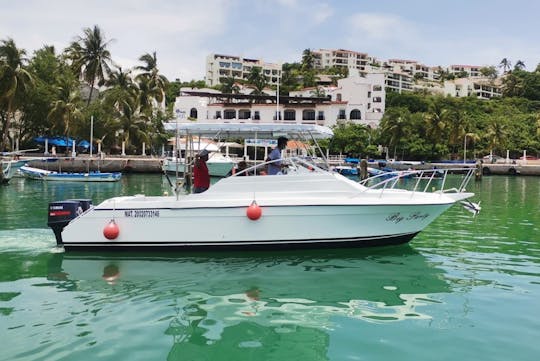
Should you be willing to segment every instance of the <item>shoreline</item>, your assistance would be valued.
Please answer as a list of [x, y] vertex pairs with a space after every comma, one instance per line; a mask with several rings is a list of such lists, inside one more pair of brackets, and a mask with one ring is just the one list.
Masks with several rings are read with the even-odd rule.
[[[162, 173], [162, 165], [164, 157], [148, 156], [122, 156], [90, 157], [87, 155], [79, 155], [75, 157], [48, 157], [41, 155], [26, 155], [19, 158], [22, 160], [27, 160], [29, 166], [53, 171], [72, 172], [83, 172], [94, 171], [111, 172], [134, 173]], [[515, 175], [540, 176], [540, 162], [529, 162], [525, 164], [519, 161], [515, 163], [486, 163], [482, 164], [482, 175]], [[476, 167], [476, 165], [471, 163], [437, 163], [407, 164], [407, 162], [387, 162], [386, 165], [391, 168], [398, 170], [406, 170], [409, 168], [414, 168], [420, 170], [426, 170], [435, 168], [442, 169], [461, 167]]]

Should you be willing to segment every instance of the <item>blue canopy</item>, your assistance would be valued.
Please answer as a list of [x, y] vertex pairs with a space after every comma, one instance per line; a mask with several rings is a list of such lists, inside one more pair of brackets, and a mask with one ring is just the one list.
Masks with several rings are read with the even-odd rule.
[[68, 138], [66, 141], [66, 137], [57, 136], [51, 137], [45, 137], [42, 136], [34, 138], [34, 141], [38, 143], [44, 143], [47, 141], [49, 145], [64, 147], [72, 147], [75, 141], [76, 146], [86, 149], [90, 148], [90, 143], [86, 140], [82, 140], [78, 142], [72, 138]]

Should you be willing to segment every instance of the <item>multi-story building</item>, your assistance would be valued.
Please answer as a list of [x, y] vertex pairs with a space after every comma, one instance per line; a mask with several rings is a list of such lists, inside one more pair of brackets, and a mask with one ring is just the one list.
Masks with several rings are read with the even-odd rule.
[[312, 52], [314, 59], [314, 64], [315, 68], [323, 69], [330, 67], [343, 67], [352, 70], [358, 70], [362, 75], [366, 72], [369, 65], [373, 60], [366, 53], [362, 53], [343, 49], [332, 50], [322, 49], [314, 50]]
[[461, 97], [474, 96], [481, 99], [489, 99], [495, 97], [500, 97], [502, 94], [502, 85], [500, 80], [489, 80], [485, 78], [477, 77], [472, 77], [470, 78], [460, 78], [444, 82], [444, 94], [454, 97]]
[[481, 66], [467, 65], [449, 65], [448, 70], [451, 74], [455, 75], [459, 75], [463, 73], [466, 73], [468, 77], [478, 77], [482, 76], [481, 71], [480, 73]]
[[205, 81], [208, 86], [214, 86], [221, 83], [224, 78], [247, 79], [253, 67], [258, 67], [262, 69], [262, 74], [266, 76], [269, 85], [275, 85], [279, 83], [281, 78], [281, 64], [268, 63], [258, 59], [251, 59], [238, 56], [234, 56], [219, 54], [211, 54], [207, 57], [206, 64], [206, 72]]
[[385, 105], [384, 74], [370, 74], [366, 77], [360, 77], [357, 72], [352, 72], [348, 78], [338, 80], [338, 85], [293, 92], [288, 96], [265, 95], [235, 94], [222, 94], [211, 89], [204, 90], [182, 89], [181, 94], [176, 100], [175, 107], [176, 114], [185, 114], [190, 121], [215, 122], [265, 123], [270, 122], [312, 124], [331, 126], [341, 122], [349, 121], [373, 127], [377, 127], [384, 113]]

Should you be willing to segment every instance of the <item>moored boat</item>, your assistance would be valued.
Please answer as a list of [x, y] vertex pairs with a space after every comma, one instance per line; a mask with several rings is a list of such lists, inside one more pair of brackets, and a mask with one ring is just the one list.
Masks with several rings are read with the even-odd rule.
[[15, 161], [8, 160], [6, 161], [0, 160], [0, 170], [1, 174], [0, 179], [0, 183], [2, 183], [7, 184], [12, 177], [16, 174], [17, 167]]
[[[204, 193], [153, 197], [140, 195], [111, 198], [95, 206], [82, 207], [75, 201], [60, 201], [49, 204], [49, 224], [53, 229], [58, 244], [68, 250], [81, 249], [181, 248], [192, 249], [270, 248], [275, 249], [369, 246], [408, 242], [443, 212], [457, 202], [474, 196], [464, 190], [472, 172], [465, 173], [459, 185], [455, 186], [452, 182], [441, 182], [452, 189], [438, 189], [434, 192], [418, 189], [411, 190], [397, 189], [398, 179], [410, 174], [401, 173], [370, 186], [366, 186], [316, 165], [303, 158], [289, 158], [288, 167], [282, 174], [270, 176], [241, 176], [243, 172], [257, 174], [249, 169], [220, 180]], [[290, 137], [317, 139], [332, 137], [330, 128], [313, 125], [278, 124], [181, 124], [181, 129], [189, 134], [201, 134], [207, 137], [209, 132], [227, 133], [234, 137], [256, 135], [270, 137], [286, 134]]]
[[27, 166], [22, 166], [18, 171], [25, 177], [31, 179], [49, 181], [58, 181], [81, 182], [115, 182], [121, 180], [121, 172], [105, 172], [93, 171], [84, 173], [78, 172], [71, 173], [51, 171]]

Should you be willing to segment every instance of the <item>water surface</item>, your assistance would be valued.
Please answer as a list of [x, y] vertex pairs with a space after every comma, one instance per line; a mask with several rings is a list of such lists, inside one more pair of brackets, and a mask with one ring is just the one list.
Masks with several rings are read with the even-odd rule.
[[396, 360], [536, 360], [540, 351], [540, 251], [539, 228], [540, 185], [537, 178], [515, 177], [487, 177], [481, 182], [469, 185], [484, 210], [476, 218], [459, 206], [453, 207], [407, 245], [382, 248], [325, 251], [205, 253], [63, 253], [56, 249], [53, 233], [46, 228], [47, 202], [67, 198], [91, 198], [98, 202], [111, 196], [141, 193], [155, 196], [168, 190], [166, 180], [158, 175], [127, 175], [118, 184], [57, 184], [18, 179], [0, 190], [0, 333], [3, 345], [0, 360]]

